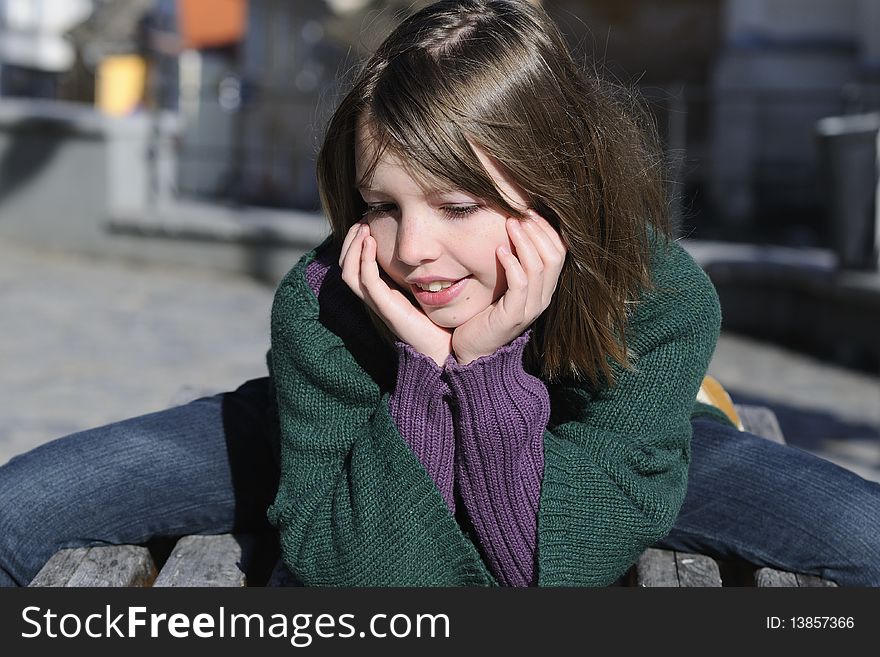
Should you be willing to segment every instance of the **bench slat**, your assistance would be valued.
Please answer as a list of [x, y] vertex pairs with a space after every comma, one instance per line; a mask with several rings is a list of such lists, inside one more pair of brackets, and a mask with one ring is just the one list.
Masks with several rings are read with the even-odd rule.
[[89, 548], [69, 548], [60, 550], [49, 559], [30, 583], [29, 587], [65, 587], [76, 567], [82, 560]]
[[798, 587], [797, 577], [794, 573], [776, 570], [771, 568], [759, 568], [755, 573], [755, 585], [758, 587]]
[[131, 545], [120, 545], [62, 549], [58, 551], [44, 566], [30, 584], [31, 587], [138, 587], [149, 586], [156, 576], [156, 569], [148, 549], [144, 547]]
[[675, 554], [680, 586], [685, 587], [722, 587], [719, 565], [710, 556], [677, 552]]
[[838, 586], [835, 582], [820, 577], [798, 573], [796, 573], [796, 577], [799, 587], [836, 587]]
[[636, 564], [636, 586], [641, 587], [678, 587], [679, 583], [675, 560], [675, 555], [673, 551], [649, 548], [642, 553]]
[[193, 535], [184, 537], [179, 540], [155, 581], [153, 587], [247, 587], [247, 578], [243, 568], [243, 555], [253, 552], [255, 541], [254, 536], [226, 534], [222, 535]]
[[781, 571], [771, 568], [765, 567], [758, 569], [755, 573], [755, 585], [759, 587], [835, 587], [838, 585], [833, 581], [814, 576], [797, 573]]
[[716, 562], [708, 556], [692, 554], [654, 548], [649, 548], [643, 552], [636, 565], [636, 585], [640, 587], [718, 587], [722, 586], [719, 567]]

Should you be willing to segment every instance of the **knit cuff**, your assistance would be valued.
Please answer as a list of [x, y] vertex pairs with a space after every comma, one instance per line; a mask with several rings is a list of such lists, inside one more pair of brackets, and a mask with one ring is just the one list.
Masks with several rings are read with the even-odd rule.
[[458, 364], [453, 355], [447, 360], [443, 373], [453, 397], [457, 400], [463, 417], [467, 416], [473, 419], [510, 419], [510, 413], [522, 417], [522, 425], [540, 425], [542, 432], [549, 420], [550, 404], [547, 388], [541, 380], [526, 372], [523, 366], [523, 354], [532, 332], [527, 331], [510, 343], [500, 348], [493, 354], [481, 357], [465, 365]]
[[530, 336], [528, 332], [494, 353], [462, 366], [453, 360], [446, 363], [445, 377], [449, 383], [454, 403], [457, 434], [456, 472], [462, 497], [495, 574], [504, 584], [524, 586], [536, 582], [537, 511], [543, 472], [543, 435], [549, 419], [550, 405], [547, 389], [541, 381], [523, 370], [523, 353]]
[[399, 341], [395, 344], [398, 357], [397, 382], [389, 400], [389, 408], [399, 432], [435, 482], [451, 512], [455, 512], [453, 485], [454, 434], [451, 413], [447, 400], [449, 389], [441, 377], [442, 371], [431, 358], [417, 351], [408, 344]]

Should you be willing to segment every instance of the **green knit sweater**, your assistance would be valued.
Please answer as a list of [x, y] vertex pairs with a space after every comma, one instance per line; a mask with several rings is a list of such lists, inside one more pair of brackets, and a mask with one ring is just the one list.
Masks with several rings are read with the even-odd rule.
[[[277, 495], [268, 519], [279, 529], [283, 559], [292, 573], [306, 585], [395, 586], [496, 585], [472, 536], [454, 517], [426, 470], [400, 435], [389, 411], [388, 399], [397, 363], [393, 351], [382, 345], [353, 294], [346, 312], [318, 300], [306, 281], [306, 268], [322, 247], [305, 255], [280, 284], [272, 307], [270, 373], [277, 399], [281, 436], [281, 478]], [[651, 265], [656, 290], [643, 296], [631, 317], [627, 335], [634, 368], [617, 370], [617, 385], [597, 391], [575, 381], [548, 386], [553, 413], [544, 435], [544, 471], [538, 513], [538, 584], [542, 586], [607, 585], [624, 573], [645, 549], [670, 531], [684, 498], [690, 457], [691, 417], [702, 413], [723, 421], [721, 413], [694, 401], [720, 331], [720, 308], [714, 287], [700, 268], [679, 245], [657, 246]]]

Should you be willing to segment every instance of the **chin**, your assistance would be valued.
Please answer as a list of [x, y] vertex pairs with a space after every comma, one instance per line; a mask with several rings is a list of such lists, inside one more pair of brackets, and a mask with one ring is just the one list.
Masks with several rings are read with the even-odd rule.
[[442, 308], [431, 311], [425, 313], [432, 322], [443, 328], [454, 329], [460, 326], [477, 314], [476, 312], [467, 312], [463, 313], [459, 311], [454, 311], [445, 308]]
[[429, 317], [432, 321], [434, 323], [441, 328], [454, 329], [463, 324], [463, 321], [451, 320], [448, 321], [433, 317]]

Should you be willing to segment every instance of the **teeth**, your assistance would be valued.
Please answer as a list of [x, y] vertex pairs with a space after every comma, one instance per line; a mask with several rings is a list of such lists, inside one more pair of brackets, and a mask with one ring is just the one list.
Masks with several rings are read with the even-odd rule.
[[453, 282], [447, 281], [442, 282], [438, 281], [434, 281], [429, 284], [417, 284], [418, 287], [424, 290], [432, 292], [438, 292], [451, 286]]

